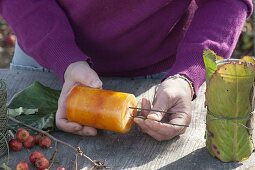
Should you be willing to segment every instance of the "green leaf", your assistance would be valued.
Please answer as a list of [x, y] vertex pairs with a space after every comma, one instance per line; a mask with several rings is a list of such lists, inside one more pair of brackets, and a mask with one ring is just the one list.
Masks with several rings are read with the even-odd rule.
[[243, 56], [240, 60], [240, 61], [244, 61], [252, 64], [255, 65], [255, 58], [251, 56]]
[[10, 109], [9, 107], [8, 111], [8, 115], [14, 117], [24, 114], [26, 115], [35, 114], [37, 111], [38, 113], [38, 108], [34, 109], [28, 109], [21, 107], [14, 109]]
[[8, 112], [9, 116], [15, 117], [17, 119], [23, 122], [24, 123], [40, 129], [45, 129], [54, 128], [55, 124], [54, 117], [55, 119], [55, 114], [57, 110], [57, 104], [60, 93], [60, 90], [51, 89], [51, 88], [45, 86], [38, 82], [34, 82], [32, 85], [26, 88], [20, 92], [14, 95], [14, 96], [11, 100], [8, 106]]
[[253, 145], [251, 136], [248, 128], [250, 128], [248, 124], [249, 119], [251, 119], [250, 114], [252, 111], [252, 105], [253, 89], [255, 74], [255, 66], [249, 62], [242, 60], [238, 61], [229, 61], [226, 63], [218, 65], [217, 70], [212, 74], [209, 82], [207, 82], [206, 96], [206, 101], [208, 112], [206, 119], [207, 130], [206, 131], [206, 145], [210, 153], [224, 162], [237, 161], [242, 161], [248, 158], [251, 154], [253, 150]]
[[212, 75], [217, 69], [217, 65], [216, 61], [219, 60], [224, 59], [220, 56], [219, 56], [211, 50], [210, 49], [206, 49], [205, 51], [204, 49], [203, 56], [206, 72], [206, 82], [208, 82]]

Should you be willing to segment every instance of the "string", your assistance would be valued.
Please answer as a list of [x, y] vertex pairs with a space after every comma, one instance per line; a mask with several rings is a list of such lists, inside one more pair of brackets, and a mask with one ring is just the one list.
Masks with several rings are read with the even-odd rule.
[[7, 105], [6, 107], [7, 99], [7, 91], [6, 84], [1, 78], [0, 81], [0, 137], [1, 135], [0, 142], [0, 156], [4, 155], [7, 152], [8, 148], [8, 143], [6, 138], [7, 134]]
[[228, 117], [220, 115], [217, 115], [211, 112], [207, 109], [207, 114], [214, 117], [215, 118], [208, 118], [210, 119], [209, 121], [221, 120], [228, 121], [231, 123], [233, 123], [243, 127], [249, 130], [252, 130], [253, 128], [248, 127], [245, 125], [239, 122], [237, 122], [235, 121], [242, 120], [247, 120], [246, 123], [250, 118], [251, 120], [251, 118], [253, 114], [253, 112], [250, 113], [243, 116], [235, 117]]

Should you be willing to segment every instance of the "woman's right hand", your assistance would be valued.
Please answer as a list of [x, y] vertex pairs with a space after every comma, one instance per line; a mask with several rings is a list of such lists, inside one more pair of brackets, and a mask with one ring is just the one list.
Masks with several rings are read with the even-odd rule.
[[67, 120], [66, 113], [66, 100], [68, 95], [70, 91], [74, 86], [78, 84], [88, 86], [94, 88], [102, 88], [102, 82], [99, 78], [96, 72], [90, 68], [90, 67], [86, 61], [78, 61], [80, 62], [76, 62], [69, 65], [65, 72], [64, 78], [64, 82], [60, 96], [58, 102], [58, 108], [56, 114], [56, 126], [60, 129], [66, 132], [72, 133], [84, 136], [89, 135], [93, 136], [97, 134], [97, 130], [95, 128], [84, 126], [74, 122], [70, 122]]

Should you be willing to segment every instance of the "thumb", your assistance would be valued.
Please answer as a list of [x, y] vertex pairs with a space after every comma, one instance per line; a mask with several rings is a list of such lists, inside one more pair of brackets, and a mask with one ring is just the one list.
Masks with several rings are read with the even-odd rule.
[[[153, 106], [152, 108], [153, 112], [152, 110], [147, 117], [149, 119], [155, 120], [157, 121], [161, 121], [165, 114], [166, 113], [162, 113], [164, 112], [168, 110], [169, 109], [168, 106], [167, 100], [168, 101], [166, 97], [164, 97], [165, 95], [161, 96], [158, 96], [155, 100], [157, 101], [155, 101]], [[162, 110], [163, 112], [161, 112]]]
[[99, 78], [95, 78], [95, 79], [89, 82], [88, 85], [89, 86], [93, 88], [102, 88], [102, 82]]
[[75, 75], [74, 73], [74, 79], [75, 81], [87, 86], [94, 88], [102, 88], [102, 84], [103, 84], [101, 80], [99, 78], [98, 74], [92, 69], [91, 69], [89, 65], [85, 65], [85, 63], [82, 67], [78, 67], [79, 71], [78, 69]]

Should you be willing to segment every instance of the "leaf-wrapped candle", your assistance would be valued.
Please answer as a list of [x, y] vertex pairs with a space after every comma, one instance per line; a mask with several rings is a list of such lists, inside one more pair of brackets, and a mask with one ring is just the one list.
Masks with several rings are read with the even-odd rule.
[[232, 59], [226, 60], [221, 57], [216, 55], [212, 50], [204, 50], [204, 59], [206, 70], [206, 92], [205, 96], [207, 109], [206, 124], [206, 144], [207, 148], [212, 155], [224, 162], [237, 161], [241, 161], [249, 158], [253, 150], [252, 131], [251, 122], [252, 118], [253, 104], [252, 100], [253, 98], [253, 91], [255, 72], [254, 59], [250, 57], [245, 57], [239, 60], [237, 59]]
[[133, 123], [133, 117], [136, 116], [136, 110], [128, 108], [137, 106], [137, 100], [133, 94], [126, 93], [107, 90], [97, 89], [87, 87], [83, 86], [77, 86], [73, 88], [68, 96], [66, 108], [67, 115], [67, 119], [70, 121], [76, 122], [83, 125], [97, 128], [116, 132], [125, 133], [129, 131]]

